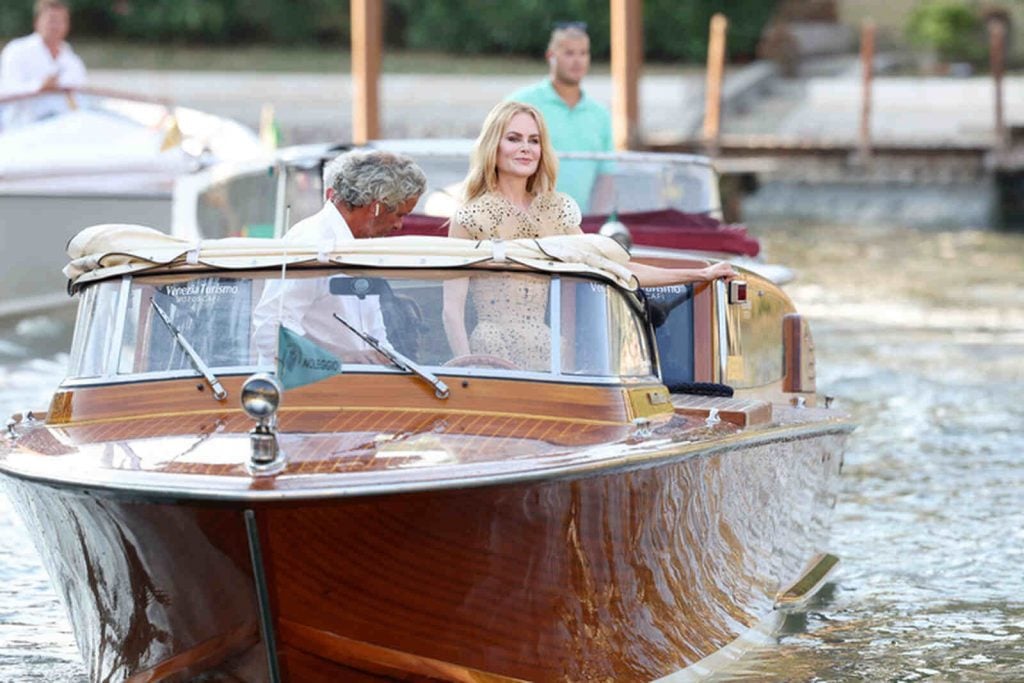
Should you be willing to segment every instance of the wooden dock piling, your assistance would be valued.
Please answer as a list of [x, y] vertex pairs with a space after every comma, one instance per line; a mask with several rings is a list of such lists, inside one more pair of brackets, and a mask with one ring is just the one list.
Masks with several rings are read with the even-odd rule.
[[859, 160], [864, 164], [871, 158], [873, 146], [871, 128], [875, 41], [875, 25], [873, 21], [867, 20], [862, 24], [861, 37], [862, 93], [862, 101], [859, 136]]
[[728, 24], [727, 18], [722, 13], [717, 13], [711, 18], [707, 62], [705, 105], [705, 113], [703, 131], [704, 145], [709, 155], [715, 156], [720, 146], [722, 97], [726, 43], [726, 35]]
[[1004, 151], [1008, 145], [1007, 129], [1004, 116], [1003, 80], [1005, 68], [1005, 46], [1006, 32], [1005, 23], [998, 21], [990, 21], [988, 25], [990, 60], [990, 69], [993, 77], [995, 102], [994, 107], [995, 117], [994, 126], [996, 151]]

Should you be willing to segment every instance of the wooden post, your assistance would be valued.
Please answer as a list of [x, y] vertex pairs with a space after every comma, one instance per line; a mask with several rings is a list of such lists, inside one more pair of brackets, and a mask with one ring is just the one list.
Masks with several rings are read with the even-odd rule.
[[995, 145], [997, 150], [1004, 150], [1008, 142], [1007, 130], [1004, 117], [1003, 98], [1003, 79], [1005, 67], [1005, 43], [1006, 31], [1004, 22], [994, 20], [989, 22], [988, 28], [990, 43], [990, 68], [994, 82], [995, 100], [995, 135], [996, 141]]
[[861, 41], [862, 84], [862, 105], [860, 121], [859, 142], [859, 154], [861, 161], [865, 162], [871, 157], [872, 151], [871, 123], [872, 107], [873, 73], [875, 32], [875, 25], [872, 20], [867, 20], [862, 24]]
[[711, 19], [707, 58], [705, 104], [705, 111], [703, 131], [703, 142], [708, 153], [713, 156], [718, 154], [720, 143], [721, 106], [726, 44], [727, 19], [722, 13], [716, 13]]
[[382, 0], [351, 0], [351, 54], [353, 94], [352, 105], [352, 139], [355, 144], [360, 145], [380, 136], [378, 91], [381, 60], [382, 26]]
[[642, 55], [642, 0], [611, 0], [611, 51], [613, 139], [616, 150], [636, 149], [639, 143], [638, 126], [638, 85]]

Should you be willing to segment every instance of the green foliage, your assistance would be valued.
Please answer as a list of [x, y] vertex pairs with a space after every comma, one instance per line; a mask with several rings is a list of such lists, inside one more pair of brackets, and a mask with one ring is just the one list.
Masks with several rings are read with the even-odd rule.
[[338, 43], [343, 36], [347, 42], [350, 12], [347, 4], [333, 0], [237, 0], [240, 11], [235, 15], [246, 19], [239, 24], [244, 27], [244, 31], [236, 31], [231, 40], [237, 40], [242, 37], [248, 40], [264, 41], [279, 44], [300, 44], [305, 42]]
[[[392, 11], [388, 18], [399, 16], [405, 31], [397, 35], [389, 25], [388, 38], [390, 43], [408, 48], [473, 54], [492, 53], [540, 54], [544, 52], [553, 22], [564, 20], [592, 21], [599, 7], [603, 7], [604, 20], [607, 24], [607, 2], [600, 0], [523, 0], [513, 3], [495, 0], [390, 0]], [[598, 47], [595, 34], [595, 52]], [[607, 37], [603, 44], [607, 50]]]
[[[72, 0], [73, 37], [111, 38], [152, 43], [221, 44], [260, 43], [295, 45], [315, 43], [348, 44], [350, 11], [347, 0]], [[583, 21], [588, 24], [594, 58], [608, 59], [610, 48], [609, 0], [386, 0], [385, 42], [392, 47], [457, 54], [514, 54], [540, 58], [546, 47], [552, 26], [559, 21]], [[710, 17], [717, 12], [724, 12], [730, 20], [728, 44], [732, 57], [752, 55], [761, 31], [777, 4], [774, 0], [644, 0], [644, 51], [647, 59], [698, 61], [705, 59]], [[24, 35], [31, 31], [31, 0], [0, 0], [0, 36]]]
[[338, 40], [341, 34], [342, 23], [347, 31], [348, 10], [335, 0], [116, 0], [79, 0], [75, 7], [76, 17], [76, 32], [81, 34], [77, 20], [82, 5], [91, 5], [110, 27], [110, 34], [133, 40], [214, 44], [249, 42], [292, 44]]
[[[72, 40], [76, 37], [110, 38], [157, 43], [232, 44], [250, 42], [290, 45], [314, 42], [337, 43], [347, 41], [349, 28], [349, 10], [347, 2], [336, 0], [72, 0], [73, 25]], [[0, 0], [0, 35], [9, 37], [28, 34], [32, 31], [32, 0]]]
[[159, 42], [173, 41], [183, 37], [196, 41], [215, 40], [229, 31], [229, 13], [233, 8], [226, 3], [205, 2], [201, 0], [176, 0], [172, 2], [161, 2], [157, 0], [135, 0], [119, 5], [122, 9], [111, 17], [114, 30], [117, 34], [134, 39], [147, 39]]
[[906, 30], [907, 39], [914, 46], [935, 51], [939, 57], [946, 61], [969, 61], [981, 59], [985, 53], [986, 47], [983, 39], [981, 21], [971, 5], [961, 0], [934, 0], [916, 6], [908, 19]]
[[29, 34], [32, 30], [32, 7], [30, 2], [17, 3], [6, 0], [0, 3], [0, 36], [14, 37]]
[[675, 0], [651, 0], [644, 3], [644, 26], [645, 54], [650, 58], [664, 60], [682, 60], [700, 62], [706, 59], [710, 20], [715, 13], [722, 13], [728, 18], [727, 47], [729, 56], [733, 58], [747, 58], [752, 57], [764, 27], [775, 12], [776, 2], [761, 0], [693, 0], [686, 2]]
[[[402, 47], [468, 53], [512, 53], [526, 55], [541, 55], [546, 47], [551, 28], [557, 21], [587, 21], [592, 53], [596, 58], [607, 59], [610, 51], [610, 29], [609, 2], [605, 0], [521, 0], [515, 3], [490, 0], [391, 0], [389, 18], [401, 22], [403, 32], [388, 31], [389, 43]], [[716, 11], [726, 13], [730, 20], [728, 44], [732, 56], [748, 56], [753, 54], [762, 29], [774, 11], [775, 3], [762, 0], [648, 0], [643, 3], [645, 55], [652, 59], [700, 61], [706, 57], [709, 23]]]
[[[587, 21], [593, 55], [600, 59], [608, 58], [610, 50], [609, 0], [520, 0], [514, 3], [491, 0], [391, 0], [389, 18], [401, 22], [403, 32], [388, 31], [389, 43], [403, 47], [475, 54], [484, 53], [513, 53], [525, 55], [541, 55], [546, 47], [551, 28], [557, 21]], [[725, 13], [730, 19], [728, 43], [731, 55], [743, 57], [752, 55], [764, 26], [774, 11], [776, 2], [760, 0], [647, 0], [643, 3], [645, 56], [652, 59], [702, 61], [706, 56], [710, 18], [717, 12]]]

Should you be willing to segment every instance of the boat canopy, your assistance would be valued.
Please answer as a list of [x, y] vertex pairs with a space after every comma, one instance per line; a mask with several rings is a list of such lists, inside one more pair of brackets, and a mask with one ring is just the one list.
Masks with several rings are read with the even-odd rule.
[[337, 244], [298, 244], [276, 239], [242, 237], [192, 241], [169, 235], [145, 226], [126, 224], [103, 224], [85, 228], [69, 242], [67, 250], [71, 260], [64, 270], [71, 294], [89, 283], [141, 272], [187, 272], [207, 270], [238, 270], [301, 265], [337, 265], [380, 268], [406, 268], [519, 267], [538, 271], [595, 276], [629, 290], [636, 290], [637, 282], [626, 266], [630, 256], [618, 243], [607, 237], [591, 234], [554, 236], [535, 239], [483, 241], [407, 235], [347, 241]]

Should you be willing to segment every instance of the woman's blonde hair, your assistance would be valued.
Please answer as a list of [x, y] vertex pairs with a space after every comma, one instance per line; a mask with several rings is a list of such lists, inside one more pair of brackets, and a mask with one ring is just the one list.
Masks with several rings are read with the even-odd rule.
[[539, 129], [541, 153], [537, 169], [527, 180], [527, 191], [533, 195], [553, 190], [557, 179], [558, 162], [550, 143], [548, 132], [542, 115], [535, 107], [521, 102], [505, 101], [494, 107], [488, 114], [472, 151], [470, 169], [465, 182], [465, 201], [470, 201], [486, 193], [497, 189], [497, 159], [500, 140], [511, 119], [517, 114], [526, 113], [533, 117]]

